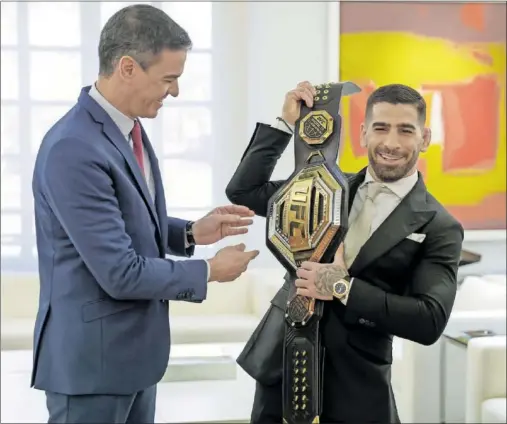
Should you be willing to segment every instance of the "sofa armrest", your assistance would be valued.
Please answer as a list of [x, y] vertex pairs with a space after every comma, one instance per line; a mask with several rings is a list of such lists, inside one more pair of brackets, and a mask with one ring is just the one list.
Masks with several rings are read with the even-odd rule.
[[[444, 377], [445, 368], [443, 362], [442, 337], [432, 346], [424, 346], [407, 340], [395, 338], [394, 349], [394, 358], [392, 370], [392, 377], [393, 387], [396, 389], [398, 408], [402, 422], [419, 422], [440, 423], [445, 411], [441, 407], [442, 390], [441, 382]], [[454, 310], [446, 327], [445, 333], [459, 333], [471, 330], [489, 330], [504, 336], [506, 332], [506, 314], [505, 310]]]
[[507, 359], [506, 350], [506, 336], [494, 336], [471, 339], [468, 344], [467, 354], [466, 409], [466, 423], [481, 423], [481, 411], [483, 403], [487, 400], [495, 398], [506, 398], [506, 363]]
[[507, 311], [504, 309], [498, 309], [486, 308], [482, 310], [453, 310], [450, 317], [445, 330], [445, 333], [459, 333], [464, 331], [477, 330], [488, 330], [492, 331], [498, 335], [505, 335], [507, 330], [506, 325], [506, 321]]
[[467, 276], [458, 289], [453, 309], [453, 312], [458, 311], [469, 311], [495, 309], [506, 309], [506, 285], [498, 283], [498, 278], [489, 276], [485, 278], [477, 276]]

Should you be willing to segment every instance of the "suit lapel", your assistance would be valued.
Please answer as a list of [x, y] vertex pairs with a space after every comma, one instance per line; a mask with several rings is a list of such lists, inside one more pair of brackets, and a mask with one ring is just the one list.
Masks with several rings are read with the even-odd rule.
[[[134, 154], [128, 143], [125, 139], [116, 125], [112, 122], [104, 122], [103, 131], [104, 133], [120, 152], [126, 160], [129, 168], [132, 173], [145, 202], [147, 205], [158, 230], [160, 233], [160, 228], [158, 216], [145, 178], [138, 164]], [[143, 139], [143, 143], [145, 143], [145, 139]]]
[[[132, 149], [118, 127], [104, 109], [89, 96], [90, 87], [84, 87], [78, 101], [82, 105], [90, 112], [95, 121], [102, 124], [102, 130], [106, 137], [109, 139], [122, 155], [126, 161], [141, 194], [146, 204], [155, 223], [157, 229], [160, 235], [160, 227], [157, 213], [147, 185], [147, 182], [138, 164]], [[147, 136], [143, 133], [143, 137]], [[147, 138], [142, 140], [145, 142]]]
[[419, 178], [414, 187], [379, 227], [370, 237], [359, 252], [350, 269], [350, 275], [356, 275], [370, 264], [395, 246], [406, 237], [428, 222], [435, 215], [435, 210], [433, 206], [427, 203], [427, 191], [420, 173]]
[[165, 252], [164, 241], [167, 238], [166, 233], [167, 228], [163, 224], [167, 218], [167, 213], [162, 178], [156, 155], [154, 150], [144, 129], [141, 124], [143, 141], [150, 161], [155, 190], [155, 205], [156, 211], [161, 228], [160, 228], [162, 235], [162, 248]]

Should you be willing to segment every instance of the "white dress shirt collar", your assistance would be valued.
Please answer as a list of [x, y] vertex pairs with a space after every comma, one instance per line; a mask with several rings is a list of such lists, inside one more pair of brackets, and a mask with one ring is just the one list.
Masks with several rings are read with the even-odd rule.
[[[418, 172], [411, 173], [412, 174], [402, 178], [394, 182], [386, 183], [382, 183], [384, 187], [388, 188], [392, 192], [398, 197], [402, 199], [409, 193], [418, 181]], [[370, 182], [374, 181], [374, 179], [370, 172], [370, 168], [368, 166], [364, 181], [359, 188], [360, 189], [366, 186]]]
[[89, 94], [106, 112], [110, 116], [113, 121], [118, 127], [123, 135], [128, 140], [131, 132], [134, 126], [134, 120], [129, 117], [125, 115], [111, 104], [96, 88], [96, 84], [92, 84], [90, 89]]

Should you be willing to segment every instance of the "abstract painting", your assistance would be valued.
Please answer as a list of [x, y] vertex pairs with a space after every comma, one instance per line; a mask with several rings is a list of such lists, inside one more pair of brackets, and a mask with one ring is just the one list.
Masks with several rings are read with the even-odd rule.
[[345, 99], [342, 107], [344, 138], [340, 155], [340, 166], [346, 172], [356, 172], [367, 164], [366, 150], [359, 146], [359, 128], [363, 118], [367, 96], [378, 86], [393, 83], [406, 84], [420, 91], [427, 102], [427, 125], [432, 129], [432, 143], [428, 151], [420, 156], [420, 168], [429, 191], [469, 230], [506, 229], [506, 5], [499, 3], [387, 3], [341, 2], [340, 7], [339, 74], [342, 81], [352, 81], [362, 86], [362, 93]]

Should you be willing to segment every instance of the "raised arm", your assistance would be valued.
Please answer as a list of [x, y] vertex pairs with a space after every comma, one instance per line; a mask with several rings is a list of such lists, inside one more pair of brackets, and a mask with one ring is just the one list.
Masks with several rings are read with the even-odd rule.
[[241, 160], [239, 165], [226, 189], [226, 195], [232, 203], [246, 206], [262, 217], [266, 217], [268, 200], [283, 184], [285, 180], [269, 181], [277, 162], [287, 146], [291, 138], [291, 133], [264, 124], [258, 123], [248, 146]]
[[288, 92], [285, 98], [281, 116], [284, 122], [280, 122], [274, 127], [265, 124], [257, 123], [253, 135], [236, 171], [226, 189], [226, 194], [229, 200], [233, 203], [249, 207], [259, 216], [265, 217], [267, 213], [267, 205], [270, 198], [285, 182], [285, 180], [269, 181], [278, 160], [289, 143], [296, 122], [300, 115], [301, 104], [303, 100], [309, 108], [313, 106], [314, 88], [306, 81], [298, 84], [295, 89]]

